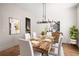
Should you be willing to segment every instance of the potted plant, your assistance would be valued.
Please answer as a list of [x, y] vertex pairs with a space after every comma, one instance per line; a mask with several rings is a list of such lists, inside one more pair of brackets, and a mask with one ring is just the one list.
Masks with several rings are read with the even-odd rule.
[[70, 29], [70, 38], [73, 40], [77, 40], [78, 36], [78, 28], [77, 30], [76, 26], [72, 26]]
[[43, 40], [46, 36], [46, 33], [47, 32], [43, 31], [41, 33], [41, 37]]
[[46, 33], [43, 31], [42, 30], [41, 35], [45, 35]]

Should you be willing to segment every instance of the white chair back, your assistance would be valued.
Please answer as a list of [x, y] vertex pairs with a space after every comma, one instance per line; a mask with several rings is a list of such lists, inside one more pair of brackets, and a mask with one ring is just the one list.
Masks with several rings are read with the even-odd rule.
[[52, 36], [51, 32], [47, 32], [47, 37], [51, 37]]
[[25, 33], [25, 38], [26, 40], [30, 40], [31, 36], [30, 37], [30, 33]]
[[60, 34], [58, 44], [58, 56], [62, 55], [61, 54], [62, 43], [63, 35]]
[[19, 40], [20, 51], [20, 55], [23, 56], [34, 56], [32, 45], [30, 41], [26, 40]]
[[37, 38], [37, 33], [35, 32], [32, 33], [32, 38], [36, 38], [35, 39]]

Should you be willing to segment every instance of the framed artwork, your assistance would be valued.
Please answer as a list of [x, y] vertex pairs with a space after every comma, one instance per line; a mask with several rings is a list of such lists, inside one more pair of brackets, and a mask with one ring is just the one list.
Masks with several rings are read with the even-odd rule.
[[20, 33], [20, 20], [19, 20], [15, 18], [9, 17], [9, 34], [11, 35], [12, 34], [16, 34]]
[[58, 31], [59, 33], [60, 29], [60, 21], [55, 22], [57, 21], [52, 21], [54, 22], [50, 24], [51, 30], [53, 32], [54, 32]]
[[31, 22], [30, 18], [27, 18], [26, 16], [25, 21], [25, 26], [26, 32], [30, 33], [31, 31]]

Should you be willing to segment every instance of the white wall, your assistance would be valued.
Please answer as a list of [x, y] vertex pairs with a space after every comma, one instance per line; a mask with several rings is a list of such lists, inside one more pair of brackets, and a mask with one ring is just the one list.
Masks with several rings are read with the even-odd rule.
[[[32, 20], [35, 18], [31, 16], [33, 15], [28, 11], [21, 8], [13, 4], [0, 4], [0, 51], [3, 50], [4, 50], [13, 46], [17, 44], [16, 41], [18, 38], [24, 38], [25, 28], [25, 17], [28, 17]], [[21, 33], [19, 34], [13, 35], [9, 35], [9, 17], [11, 17], [19, 19], [21, 22]], [[32, 24], [33, 26], [33, 23]], [[32, 31], [33, 31], [33, 30], [32, 29]]]
[[30, 18], [32, 19], [31, 22], [31, 32], [35, 32], [39, 33], [39, 25], [37, 23], [38, 17], [39, 19], [41, 15], [42, 17], [42, 4], [40, 3], [21, 3], [19, 4], [15, 3], [14, 5], [19, 7], [26, 11], [29, 11], [32, 15], [34, 17]]

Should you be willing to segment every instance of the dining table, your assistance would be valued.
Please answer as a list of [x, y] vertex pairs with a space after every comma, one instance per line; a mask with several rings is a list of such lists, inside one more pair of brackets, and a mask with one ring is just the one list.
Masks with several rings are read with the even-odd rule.
[[32, 38], [31, 40], [34, 51], [40, 52], [42, 55], [47, 55], [47, 57], [50, 50], [51, 50], [51, 46], [53, 42], [54, 37], [53, 39], [53, 37], [49, 37], [45, 36], [46, 37], [42, 37]]

